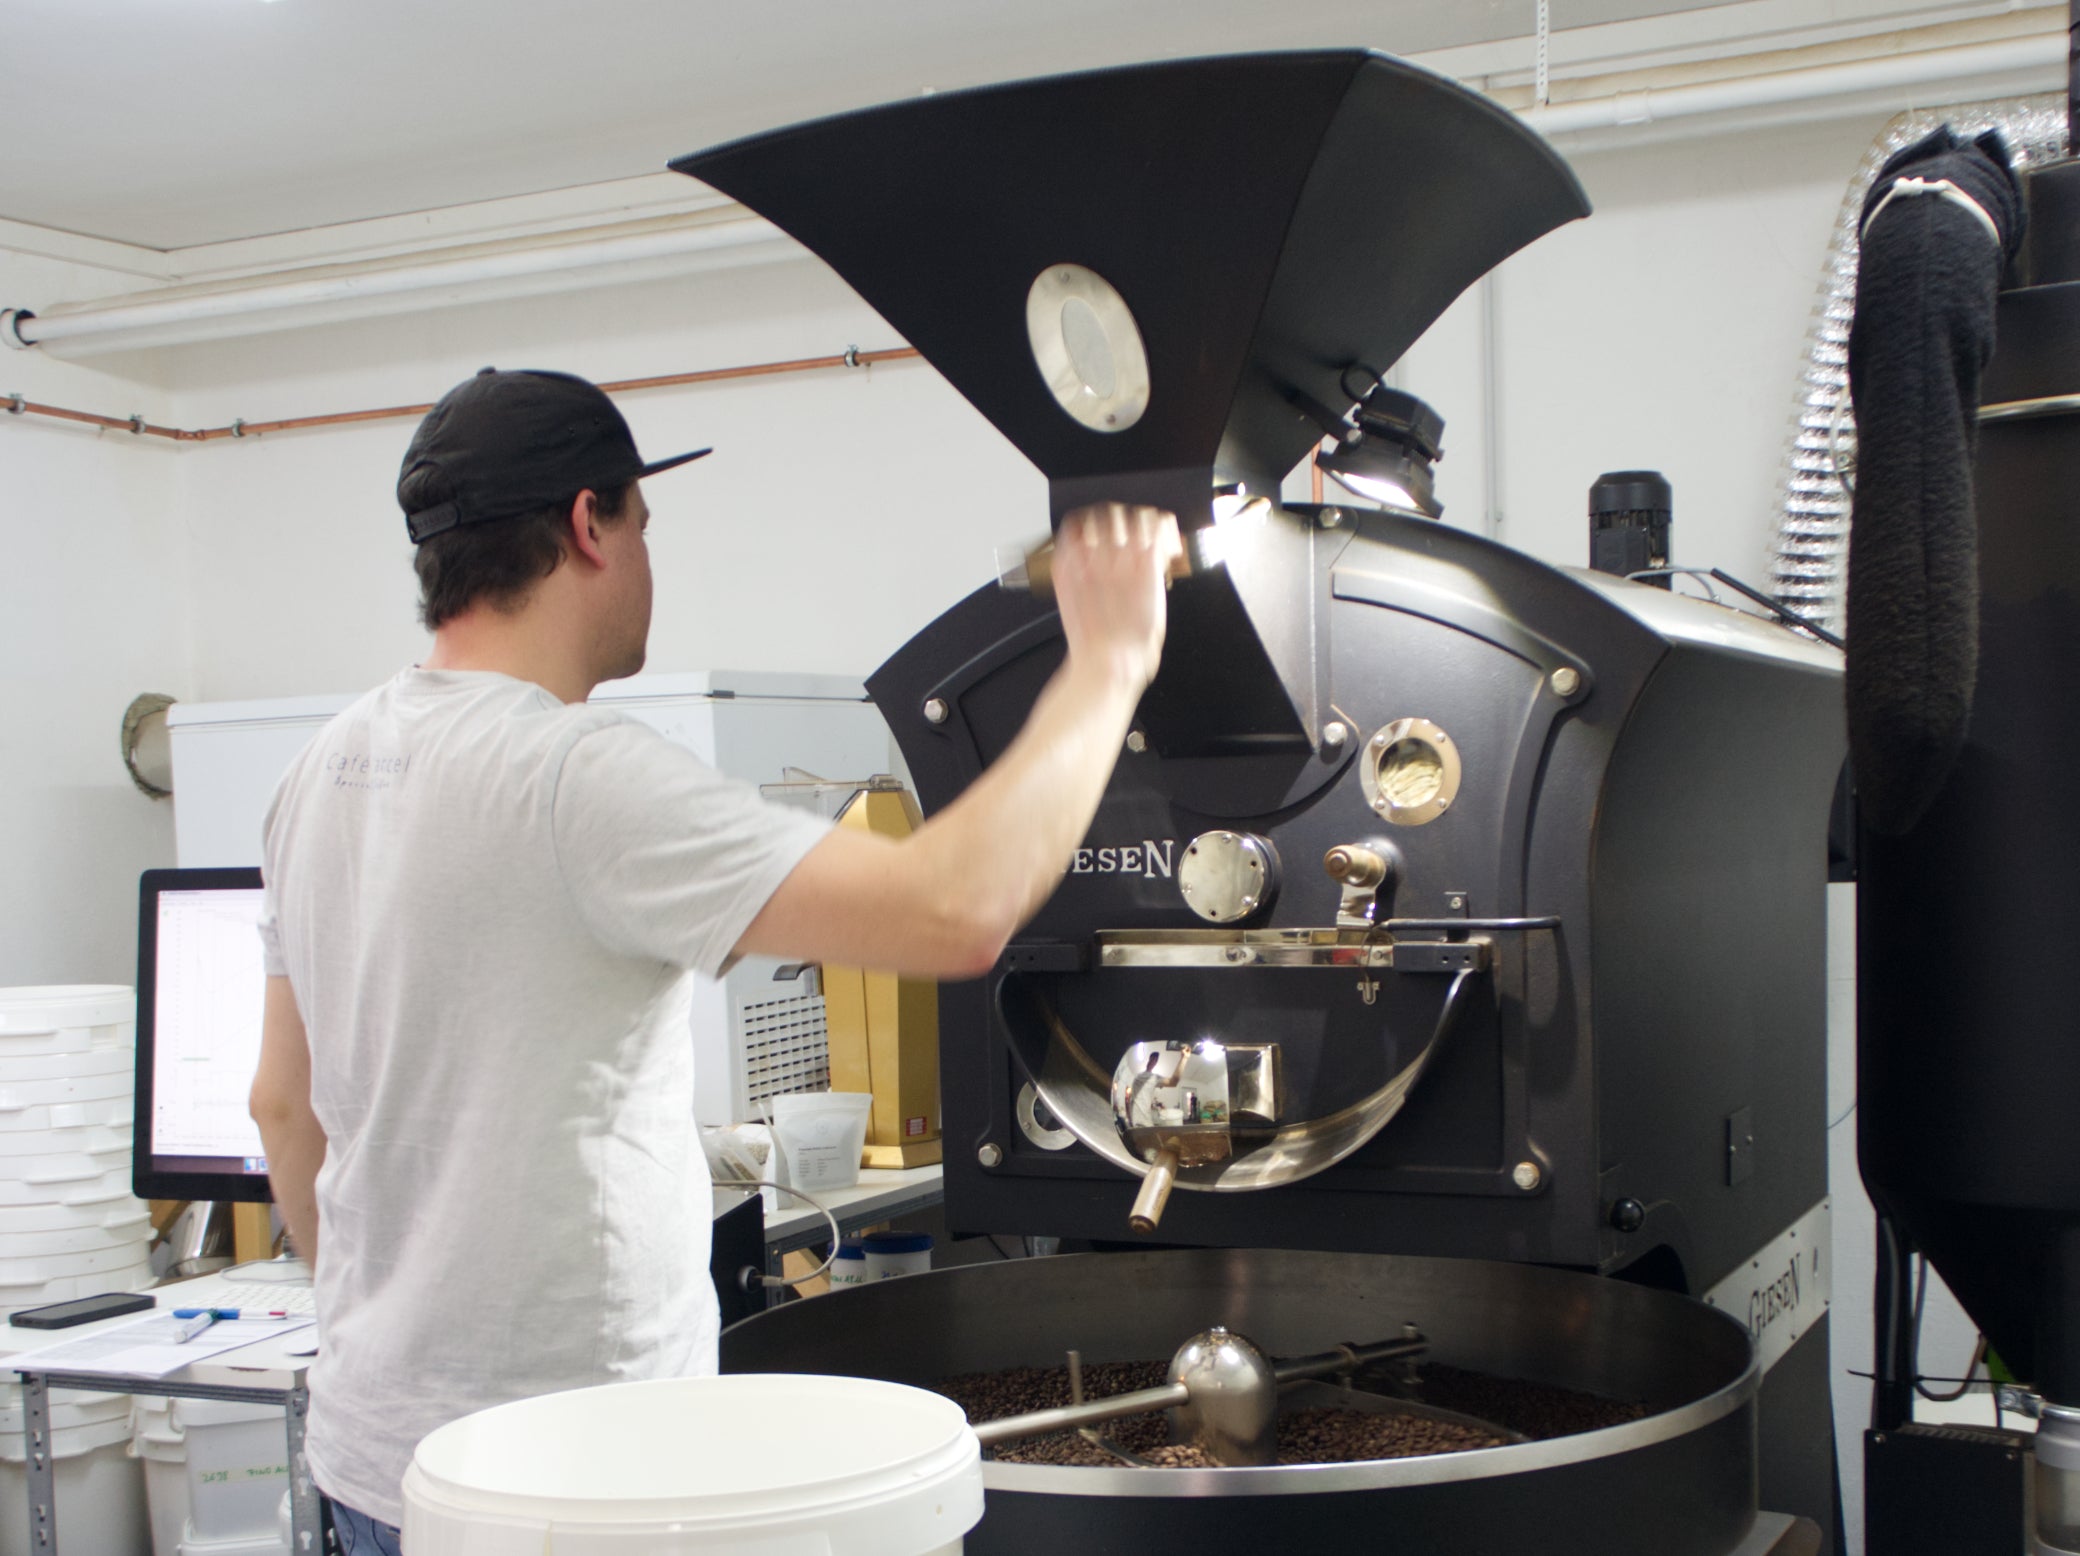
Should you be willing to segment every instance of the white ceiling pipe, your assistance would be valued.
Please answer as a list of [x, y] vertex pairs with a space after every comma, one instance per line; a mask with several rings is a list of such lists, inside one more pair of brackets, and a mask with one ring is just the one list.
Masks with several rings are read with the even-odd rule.
[[9, 345], [55, 347], [65, 355], [176, 344], [456, 304], [533, 295], [614, 281], [644, 280], [704, 268], [715, 262], [785, 256], [786, 235], [763, 219], [739, 219], [564, 244], [532, 245], [456, 259], [201, 292], [181, 288], [179, 295], [136, 294], [107, 303], [70, 306], [44, 314], [0, 311], [0, 337]]
[[1895, 91], [2022, 71], [2045, 69], [2065, 72], [2069, 39], [2059, 32], [1655, 90], [1628, 92], [1524, 111], [1523, 119], [1548, 137], [1586, 131], [1631, 128], [1664, 121], [1884, 91]]

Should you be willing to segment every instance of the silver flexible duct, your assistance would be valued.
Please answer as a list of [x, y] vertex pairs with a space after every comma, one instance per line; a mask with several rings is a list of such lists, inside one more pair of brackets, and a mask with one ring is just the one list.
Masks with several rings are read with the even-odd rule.
[[1848, 343], [1858, 275], [1860, 214], [1865, 197], [1887, 158], [1946, 123], [1966, 135], [1997, 128], [2006, 138], [2018, 168], [2065, 156], [2068, 107], [2064, 93], [1905, 111], [1891, 121], [1869, 149], [1848, 186], [1839, 211], [1811, 326], [1780, 494], [1779, 530], [1771, 567], [1772, 591], [1791, 608], [1839, 633], [1844, 628], [1850, 503], [1844, 473], [1852, 486], [1855, 437], [1848, 386]]

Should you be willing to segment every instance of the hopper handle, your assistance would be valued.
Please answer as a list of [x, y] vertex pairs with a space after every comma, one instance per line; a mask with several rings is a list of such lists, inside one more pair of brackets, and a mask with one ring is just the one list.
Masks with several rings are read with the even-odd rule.
[[1145, 1236], [1154, 1231], [1164, 1211], [1174, 1183], [1179, 1159], [1176, 1150], [1165, 1148], [1157, 1152], [1135, 1198], [1129, 1218], [1132, 1231]]

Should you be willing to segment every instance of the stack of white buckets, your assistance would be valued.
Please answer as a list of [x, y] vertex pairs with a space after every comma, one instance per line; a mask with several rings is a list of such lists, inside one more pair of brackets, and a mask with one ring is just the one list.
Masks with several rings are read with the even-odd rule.
[[[0, 988], [0, 1320], [22, 1309], [149, 1284], [149, 1209], [130, 1193], [134, 1081], [134, 995], [121, 985]], [[60, 1390], [52, 1395], [52, 1446], [65, 1547], [120, 1556], [146, 1548], [143, 1477], [131, 1453], [132, 1421], [129, 1395]], [[28, 1532], [22, 1395], [18, 1379], [8, 1372], [0, 1389], [0, 1556], [27, 1549]], [[0, 1349], [16, 1355], [63, 1338], [64, 1332], [0, 1326]]]

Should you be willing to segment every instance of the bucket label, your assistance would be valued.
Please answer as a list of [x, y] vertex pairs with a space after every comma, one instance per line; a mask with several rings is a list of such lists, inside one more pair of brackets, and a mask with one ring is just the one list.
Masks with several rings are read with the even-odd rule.
[[1827, 1312], [1831, 1301], [1831, 1201], [1825, 1198], [1703, 1296], [1705, 1303], [1741, 1321], [1750, 1333], [1764, 1375]]

